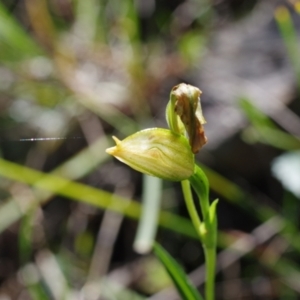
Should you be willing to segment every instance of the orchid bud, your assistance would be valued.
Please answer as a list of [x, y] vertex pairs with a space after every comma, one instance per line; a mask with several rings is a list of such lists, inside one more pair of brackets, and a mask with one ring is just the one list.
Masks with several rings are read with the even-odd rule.
[[116, 146], [106, 149], [107, 153], [114, 156], [119, 160], [136, 170], [143, 173], [165, 179], [175, 181], [180, 181], [189, 178], [194, 172], [194, 156], [187, 140], [184, 136], [176, 134], [169, 130], [158, 128], [152, 128], [137, 132], [121, 141], [114, 137], [113, 138], [116, 143]]
[[207, 139], [205, 135], [204, 129], [202, 125], [206, 123], [202, 113], [201, 105], [200, 100], [200, 96], [202, 92], [197, 88], [193, 86], [187, 84], [181, 83], [173, 88], [170, 95], [170, 100], [167, 106], [166, 111], [166, 118], [169, 126], [171, 130], [177, 133], [182, 134], [186, 133], [189, 139], [189, 141], [193, 153], [197, 153], [206, 143]]

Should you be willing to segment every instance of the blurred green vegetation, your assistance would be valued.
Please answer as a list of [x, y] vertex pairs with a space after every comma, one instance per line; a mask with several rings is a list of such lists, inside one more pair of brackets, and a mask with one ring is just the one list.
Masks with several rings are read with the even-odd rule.
[[[225, 139], [214, 147], [207, 146], [197, 156], [210, 181], [212, 199], [219, 198], [219, 259], [216, 295], [218, 299], [298, 299], [300, 274], [299, 265], [300, 250], [299, 225], [299, 152], [300, 144], [298, 123], [300, 111], [299, 98], [299, 1], [282, 1], [280, 6], [268, 6], [270, 1], [223, 1], [191, 0], [184, 1], [50, 0], [5, 0], [0, 3], [0, 264], [0, 298], [9, 299], [134, 299], [177, 299], [161, 264], [149, 253], [141, 257], [132, 249], [141, 212], [141, 199], [151, 196], [142, 185], [142, 176], [106, 155], [105, 149], [112, 144], [111, 135], [122, 138], [144, 127], [166, 127], [164, 112], [171, 88], [182, 81], [198, 86], [203, 92], [203, 113], [210, 112], [206, 127], [222, 133]], [[247, 92], [233, 99], [231, 104], [243, 117], [243, 124], [231, 135], [226, 133], [226, 124], [218, 125], [217, 120], [227, 110], [213, 109], [214, 100], [208, 97], [199, 72], [208, 54], [215, 55], [218, 32], [231, 26], [238, 28], [249, 16], [258, 16], [265, 2], [271, 15], [270, 26], [282, 42], [283, 61], [288, 63], [293, 84], [277, 115], [255, 102]], [[191, 280], [201, 291], [203, 287], [203, 254], [183, 203], [179, 185], [168, 182], [158, 184], [161, 207], [156, 238], [191, 276]], [[213, 74], [209, 80], [214, 84]], [[234, 44], [235, 38], [227, 42]]]

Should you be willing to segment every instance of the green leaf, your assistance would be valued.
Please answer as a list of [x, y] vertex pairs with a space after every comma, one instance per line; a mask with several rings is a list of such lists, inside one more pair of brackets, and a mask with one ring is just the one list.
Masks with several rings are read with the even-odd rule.
[[164, 266], [181, 296], [185, 300], [203, 300], [202, 296], [199, 293], [196, 288], [192, 285], [187, 276], [177, 262], [165, 251], [163, 247], [156, 243], [154, 245], [154, 253]]

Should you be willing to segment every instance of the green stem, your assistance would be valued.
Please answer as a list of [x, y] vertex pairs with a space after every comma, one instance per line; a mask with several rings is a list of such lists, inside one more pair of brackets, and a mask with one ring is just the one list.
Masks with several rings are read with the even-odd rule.
[[208, 248], [204, 246], [204, 250], [206, 265], [206, 278], [205, 283], [206, 281], [205, 290], [205, 299], [208, 300], [214, 300], [215, 298], [215, 279], [216, 259], [216, 247], [212, 247]]
[[209, 183], [207, 178], [205, 174], [199, 166], [195, 165], [195, 173], [189, 179], [190, 183], [195, 191], [199, 199], [202, 212], [203, 216], [203, 222], [205, 226], [204, 231], [201, 227], [201, 239], [204, 250], [206, 266], [205, 300], [214, 300], [215, 279], [216, 259], [216, 250], [217, 224], [216, 213], [215, 211], [218, 200], [215, 200], [211, 206], [209, 200]]
[[201, 234], [201, 230], [200, 232], [201, 225], [201, 221], [196, 209], [192, 195], [190, 186], [190, 182], [187, 180], [182, 180], [181, 183], [183, 193], [185, 201], [190, 217], [198, 235], [199, 235], [201, 241], [202, 243]]

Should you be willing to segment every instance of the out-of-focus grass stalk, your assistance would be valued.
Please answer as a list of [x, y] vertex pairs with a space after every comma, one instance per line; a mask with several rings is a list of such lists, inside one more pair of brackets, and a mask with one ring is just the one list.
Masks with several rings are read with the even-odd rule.
[[18, 275], [19, 279], [26, 288], [32, 300], [46, 300], [50, 299], [50, 296], [44, 285], [44, 282], [42, 282], [41, 277], [36, 265], [33, 263], [29, 263], [25, 265], [19, 270]]
[[[140, 204], [134, 201], [129, 201], [128, 206], [124, 209], [123, 205], [124, 201], [128, 201], [128, 199], [97, 189], [88, 186], [83, 184], [70, 181], [52, 174], [47, 174], [28, 168], [19, 165], [2, 159], [0, 159], [0, 175], [4, 177], [31, 185], [38, 191], [42, 193], [41, 200], [45, 199], [42, 192], [46, 192], [46, 200], [50, 197], [51, 193], [58, 194], [74, 200], [80, 201], [104, 209], [109, 208], [116, 212], [121, 213], [130, 218], [137, 219], [139, 218], [141, 210]], [[197, 236], [191, 224], [188, 220], [167, 212], [160, 212], [159, 219], [159, 224], [163, 227], [168, 228], [179, 233], [184, 234], [193, 238]], [[36, 205], [36, 201], [42, 202], [39, 198], [31, 201]], [[15, 220], [23, 215], [19, 210], [20, 216], [15, 216]]]
[[36, 264], [38, 269], [45, 284], [52, 295], [54, 299], [60, 299], [71, 300], [76, 298], [73, 298], [72, 291], [69, 285], [68, 281], [63, 272], [57, 258], [53, 253], [48, 250], [44, 250], [37, 253], [36, 258]]
[[30, 260], [30, 256], [32, 252], [32, 236], [34, 228], [34, 219], [37, 212], [37, 208], [32, 208], [26, 213], [22, 219], [20, 226], [19, 235], [19, 254], [20, 260], [22, 263], [26, 263]]
[[289, 10], [284, 6], [279, 6], [275, 12], [275, 19], [277, 23], [282, 37], [284, 42], [287, 49], [288, 55], [297, 78], [298, 87], [300, 87], [300, 59], [299, 52], [300, 54], [300, 49], [298, 45], [298, 39], [296, 30], [292, 19]]
[[239, 102], [240, 106], [247, 117], [253, 126], [253, 127], [248, 128], [244, 131], [243, 136], [246, 140], [250, 142], [255, 142], [259, 141], [280, 149], [285, 150], [295, 150], [300, 148], [300, 139], [296, 137], [281, 130], [272, 120], [256, 107], [246, 98], [242, 98]]
[[162, 180], [153, 176], [143, 175], [143, 191], [142, 206], [142, 210], [137, 232], [133, 246], [136, 252], [144, 254], [152, 250], [152, 248], [156, 233], [157, 229], [157, 222], [159, 214], [160, 208], [161, 198], [162, 184]]
[[31, 296], [33, 300], [45, 300], [49, 299], [46, 292], [45, 288], [40, 279], [41, 279], [39, 275], [35, 265], [33, 263], [26, 265], [30, 260], [33, 253], [33, 237], [36, 221], [37, 216], [39, 212], [39, 207], [32, 207], [23, 217], [20, 224], [19, 237], [19, 257], [22, 265], [26, 266], [22, 269], [21, 268], [20, 274], [22, 277], [22, 282], [26, 287], [28, 292]]
[[[100, 138], [94, 143], [80, 152], [70, 159], [62, 164], [54, 170], [52, 172], [54, 175], [66, 178], [70, 180], [75, 180], [80, 178], [84, 176], [90, 172], [105, 160], [107, 157], [101, 149], [105, 149], [108, 145], [105, 137]], [[4, 231], [8, 227], [13, 223], [22, 217], [25, 212], [29, 209], [40, 203], [45, 203], [50, 197], [51, 199], [52, 194], [48, 192], [43, 192], [45, 193], [39, 195], [39, 202], [34, 198], [31, 199], [32, 201], [29, 200], [24, 203], [18, 204], [19, 201], [9, 200], [4, 204], [0, 206], [0, 232]], [[16, 197], [18, 195], [13, 195]]]
[[87, 1], [76, 1], [75, 6], [75, 14], [76, 12], [75, 21], [76, 19], [75, 28], [77, 29], [76, 33], [80, 38], [82, 43], [89, 43], [94, 41], [96, 36], [98, 26], [97, 21], [100, 10], [103, 4], [96, 0], [91, 0]]

